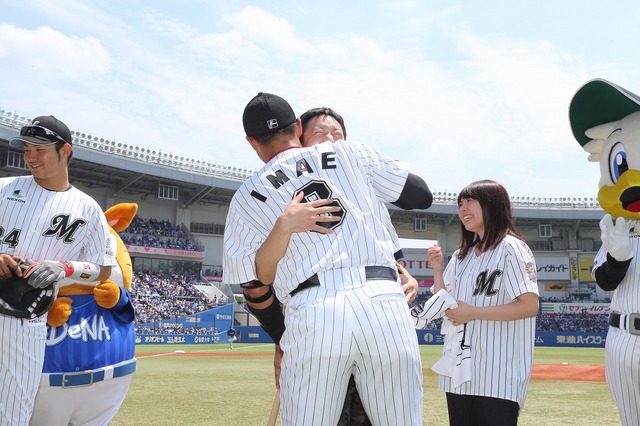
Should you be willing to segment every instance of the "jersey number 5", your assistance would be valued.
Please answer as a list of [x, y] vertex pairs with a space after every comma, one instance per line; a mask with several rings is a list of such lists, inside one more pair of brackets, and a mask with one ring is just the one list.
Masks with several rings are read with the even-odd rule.
[[[322, 199], [328, 199], [332, 198], [332, 192], [327, 183], [319, 180], [313, 180], [294, 192], [294, 199], [301, 191], [305, 194], [302, 202], [310, 202]], [[339, 216], [340, 220], [337, 222], [317, 222], [317, 224], [325, 228], [334, 229], [342, 224], [347, 213], [343, 205], [340, 200], [336, 199], [329, 205], [334, 206], [339, 206], [341, 210], [334, 213], [327, 213], [327, 215], [335, 216]]]

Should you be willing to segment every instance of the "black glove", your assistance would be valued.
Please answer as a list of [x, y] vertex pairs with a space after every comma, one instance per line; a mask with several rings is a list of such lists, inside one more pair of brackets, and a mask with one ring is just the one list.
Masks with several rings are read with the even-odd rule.
[[33, 319], [42, 315], [48, 311], [54, 300], [55, 282], [44, 288], [35, 288], [28, 283], [28, 279], [15, 276], [11, 278], [0, 280], [0, 314], [11, 316], [16, 318]]

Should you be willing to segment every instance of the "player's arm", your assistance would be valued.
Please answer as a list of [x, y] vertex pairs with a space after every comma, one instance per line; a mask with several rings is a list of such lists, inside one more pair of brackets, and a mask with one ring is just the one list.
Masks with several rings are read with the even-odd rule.
[[419, 289], [419, 284], [415, 278], [403, 267], [396, 261], [396, 267], [397, 267], [406, 301], [410, 304], [414, 301], [418, 293]]
[[329, 214], [340, 211], [340, 207], [327, 205], [334, 201], [330, 199], [324, 199], [303, 203], [304, 193], [301, 192], [292, 200], [276, 221], [274, 227], [270, 233], [256, 253], [256, 276], [261, 283], [273, 283], [278, 262], [282, 259], [287, 249], [292, 234], [297, 232], [314, 231], [326, 234], [333, 233], [331, 229], [321, 226], [318, 222], [335, 222], [340, 220], [339, 216]]
[[537, 294], [533, 293], [523, 293], [517, 297], [515, 301], [503, 305], [486, 307], [478, 307], [469, 305], [462, 301], [457, 301], [459, 308], [451, 308], [446, 311], [447, 317], [456, 325], [464, 324], [472, 320], [481, 320], [508, 321], [537, 316], [539, 305], [539, 298]]
[[37, 288], [42, 288], [66, 278], [68, 278], [62, 286], [74, 283], [91, 284], [95, 284], [110, 277], [112, 266], [102, 266], [91, 262], [75, 261], [56, 261], [48, 260], [40, 261], [29, 259], [20, 259], [15, 273], [19, 276], [27, 278], [30, 285]]
[[270, 285], [265, 285], [258, 281], [252, 281], [241, 285], [248, 309], [258, 320], [262, 327], [278, 346], [285, 329], [284, 322], [284, 316], [280, 302], [275, 296]]
[[444, 263], [444, 257], [441, 249], [436, 243], [435, 245], [427, 249], [427, 258], [429, 267], [433, 268], [434, 274], [434, 283], [432, 292], [435, 294], [440, 290], [445, 288], [443, 275]]
[[393, 204], [405, 210], [418, 209], [426, 209], [430, 207], [433, 200], [433, 196], [425, 181], [420, 177], [411, 173], [409, 173], [402, 191], [398, 199]]

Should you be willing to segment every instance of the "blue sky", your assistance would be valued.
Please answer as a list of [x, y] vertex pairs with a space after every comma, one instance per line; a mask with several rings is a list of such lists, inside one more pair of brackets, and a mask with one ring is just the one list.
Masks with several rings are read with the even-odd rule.
[[240, 118], [245, 105], [259, 90], [285, 96], [298, 115], [314, 106], [329, 106], [344, 115], [349, 139], [359, 140], [412, 165], [412, 171], [423, 177], [434, 191], [456, 192], [473, 180], [488, 178], [502, 182], [513, 196], [596, 196], [599, 170], [570, 134], [567, 109], [575, 90], [592, 78], [602, 77], [640, 94], [640, 62], [638, 58], [640, 2], [630, 0], [610, 2], [577, 0], [524, 2], [504, 1], [286, 1], [122, 1], [60, 0], [48, 2], [0, 0], [0, 108], [29, 117], [52, 113], [67, 123], [72, 130], [174, 154], [255, 170], [262, 164], [245, 139]]

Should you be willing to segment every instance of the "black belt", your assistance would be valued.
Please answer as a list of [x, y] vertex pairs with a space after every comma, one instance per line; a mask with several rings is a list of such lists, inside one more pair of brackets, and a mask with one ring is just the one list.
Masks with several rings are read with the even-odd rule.
[[[378, 266], [365, 266], [365, 275], [367, 280], [389, 280], [396, 281], [398, 276], [396, 270], [390, 267]], [[290, 292], [290, 297], [301, 291], [312, 287], [319, 286], [320, 282], [317, 274], [315, 274], [306, 280], [298, 285], [294, 290]]]
[[[640, 335], [640, 314], [636, 313], [627, 314], [623, 314], [616, 312], [611, 312], [609, 316], [608, 323], [612, 326], [627, 331], [631, 334]], [[627, 317], [628, 319], [628, 327], [627, 324]]]

